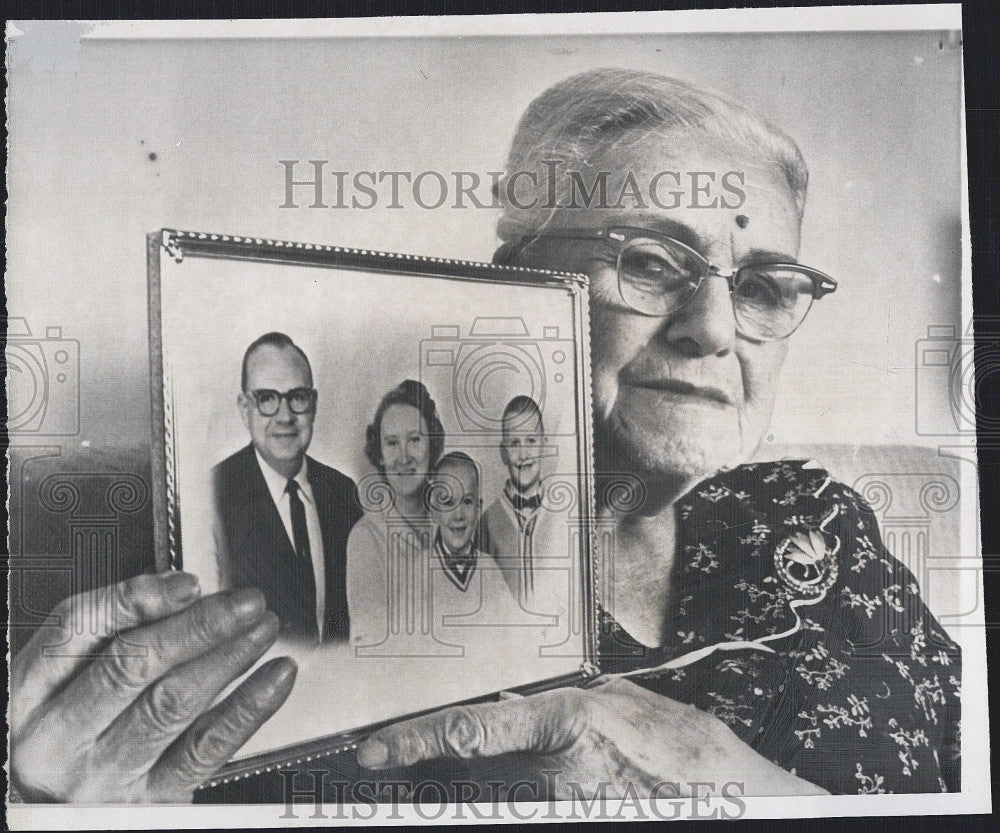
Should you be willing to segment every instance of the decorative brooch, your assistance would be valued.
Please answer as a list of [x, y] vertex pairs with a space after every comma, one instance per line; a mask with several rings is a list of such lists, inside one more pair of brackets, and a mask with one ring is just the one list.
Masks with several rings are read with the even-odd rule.
[[774, 559], [777, 574], [784, 584], [797, 593], [809, 597], [819, 597], [836, 582], [838, 571], [836, 553], [839, 548], [839, 541], [836, 536], [818, 529], [810, 529], [796, 532], [781, 542], [775, 550]]

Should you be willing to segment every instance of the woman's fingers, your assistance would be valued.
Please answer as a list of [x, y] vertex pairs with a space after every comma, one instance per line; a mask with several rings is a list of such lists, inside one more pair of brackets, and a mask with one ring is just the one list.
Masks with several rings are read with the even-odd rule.
[[[169, 618], [120, 634], [44, 707], [42, 717], [46, 724], [58, 719], [60, 726], [46, 726], [46, 733], [57, 736], [74, 727], [86, 727], [91, 739], [103, 732], [148, 686], [176, 667], [206, 653], [258, 624], [266, 611], [263, 594], [256, 590], [241, 590], [207, 597]], [[79, 737], [80, 742], [86, 742], [87, 737]]]
[[145, 772], [174, 740], [200, 715], [231, 682], [246, 673], [274, 642], [280, 627], [278, 617], [269, 611], [258, 625], [244, 634], [221, 645], [197, 658], [177, 667], [147, 688], [137, 700], [112, 723], [99, 739], [95, 751], [100, 760], [114, 761], [123, 772]]
[[149, 796], [155, 801], [188, 801], [194, 789], [210, 778], [283, 704], [293, 687], [297, 670], [296, 664], [287, 656], [266, 662], [222, 702], [202, 715], [172, 744], [150, 772], [147, 780]]
[[494, 703], [453, 707], [388, 727], [377, 732], [359, 747], [358, 760], [361, 765], [375, 770], [411, 765], [421, 760], [445, 757], [458, 758], [488, 757], [513, 752], [533, 751], [545, 753], [558, 751], [572, 743], [582, 726], [580, 718], [584, 695], [575, 689]]
[[11, 725], [16, 728], [24, 725], [39, 706], [98, 653], [107, 641], [117, 632], [144, 625], [179, 612], [192, 603], [199, 593], [197, 578], [189, 573], [174, 572], [155, 575], [143, 575], [112, 585], [69, 597], [54, 608], [47, 621], [12, 660], [10, 681]]

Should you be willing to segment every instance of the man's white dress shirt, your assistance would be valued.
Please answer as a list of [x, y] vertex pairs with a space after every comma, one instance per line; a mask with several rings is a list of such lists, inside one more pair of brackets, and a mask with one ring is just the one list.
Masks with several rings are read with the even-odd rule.
[[[323, 624], [325, 620], [325, 564], [322, 534], [315, 498], [307, 477], [307, 467], [308, 461], [304, 458], [299, 472], [295, 475], [294, 479], [298, 485], [304, 508], [317, 597], [316, 602], [316, 612], [317, 628], [321, 642], [323, 637]], [[287, 478], [272, 469], [255, 448], [258, 463], [294, 551], [294, 536], [291, 516], [290, 499], [287, 489]]]

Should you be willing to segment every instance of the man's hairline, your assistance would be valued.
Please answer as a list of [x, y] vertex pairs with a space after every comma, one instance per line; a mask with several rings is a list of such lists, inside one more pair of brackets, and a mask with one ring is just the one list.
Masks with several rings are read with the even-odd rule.
[[[250, 366], [253, 359], [262, 349], [269, 348], [281, 352], [290, 352], [297, 356], [304, 364], [307, 372], [308, 387], [312, 388], [314, 383], [311, 365], [304, 351], [294, 343], [283, 345], [278, 345], [271, 343], [264, 343], [256, 345], [245, 357], [245, 364], [247, 368], [247, 376], [249, 381], [250, 374]], [[244, 394], [249, 394], [251, 390], [245, 390], [240, 392]]]

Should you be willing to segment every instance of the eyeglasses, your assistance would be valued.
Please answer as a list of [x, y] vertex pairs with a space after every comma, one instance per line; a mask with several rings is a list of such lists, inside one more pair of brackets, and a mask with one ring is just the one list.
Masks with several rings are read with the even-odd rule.
[[737, 330], [742, 336], [755, 341], [784, 340], [799, 327], [815, 300], [836, 291], [837, 281], [820, 271], [793, 263], [767, 263], [743, 266], [733, 270], [721, 270], [692, 248], [677, 240], [645, 229], [617, 227], [600, 230], [559, 229], [524, 238], [507, 255], [507, 260], [534, 240], [546, 237], [576, 239], [605, 239], [617, 247], [618, 288], [622, 300], [633, 309], [645, 315], [661, 317], [676, 312], [690, 302], [707, 276], [718, 276], [727, 280], [730, 290]]
[[257, 409], [262, 416], [270, 417], [278, 413], [282, 400], [287, 401], [290, 411], [294, 414], [299, 415], [310, 412], [315, 408], [317, 393], [314, 388], [298, 387], [283, 393], [273, 389], [260, 389], [249, 391], [248, 395], [254, 400]]

